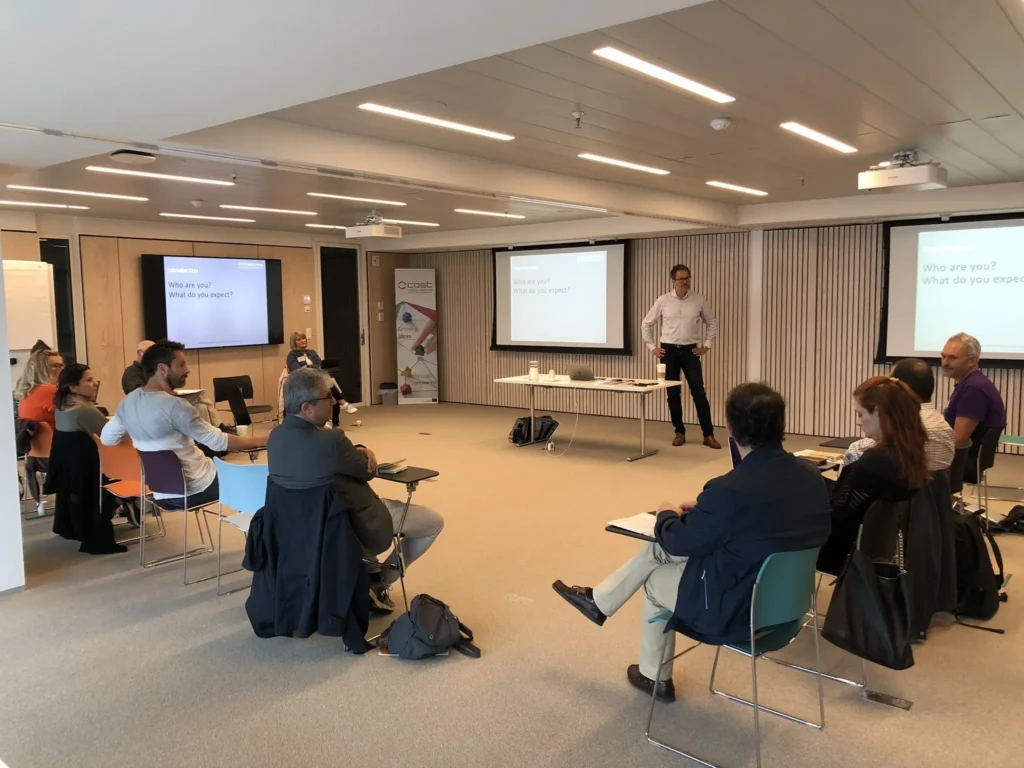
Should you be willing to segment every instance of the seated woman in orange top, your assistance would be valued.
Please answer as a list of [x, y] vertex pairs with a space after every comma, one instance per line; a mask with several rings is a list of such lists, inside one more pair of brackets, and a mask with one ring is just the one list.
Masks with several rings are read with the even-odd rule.
[[31, 354], [24, 374], [18, 383], [15, 394], [18, 401], [18, 418], [27, 420], [47, 423], [52, 427], [55, 423], [55, 412], [54, 399], [57, 389], [56, 384], [57, 378], [64, 366], [63, 359], [58, 352], [50, 350], [40, 350]]

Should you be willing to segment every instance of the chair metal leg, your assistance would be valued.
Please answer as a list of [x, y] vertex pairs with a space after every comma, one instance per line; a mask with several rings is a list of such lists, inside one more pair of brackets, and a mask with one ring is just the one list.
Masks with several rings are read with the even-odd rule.
[[[657, 685], [652, 688], [651, 705], [645, 732], [645, 736], [649, 743], [686, 758], [708, 768], [719, 768], [715, 764], [705, 761], [694, 755], [683, 751], [673, 746], [652, 737], [651, 735], [654, 711], [657, 700]], [[662, 660], [657, 671], [656, 680], [662, 680], [662, 672], [666, 665], [678, 659], [701, 645], [701, 643], [695, 643], [670, 659], [664, 660], [664, 653], [668, 641], [666, 637], [660, 656]]]
[[221, 592], [221, 580], [222, 576], [230, 575], [244, 570], [244, 568], [239, 568], [222, 574], [222, 549], [223, 525], [222, 504], [218, 503], [218, 515], [217, 572], [216, 576], [217, 580], [216, 591], [217, 596], [227, 596], [251, 588], [251, 583]]
[[759, 721], [759, 715], [761, 708], [758, 703], [757, 660], [757, 656], [755, 644], [755, 637], [753, 631], [751, 633], [751, 653], [750, 657], [751, 665], [752, 687], [752, 706], [754, 714], [754, 727], [756, 758], [756, 762], [757, 768], [761, 768], [762, 764]]
[[407, 486], [407, 499], [400, 519], [398, 528], [395, 533], [395, 546], [399, 564], [399, 579], [406, 611], [409, 612], [409, 606], [406, 588], [404, 582], [404, 577], [406, 568], [403, 549], [402, 545], [404, 524], [410, 507], [413, 494], [418, 484], [410, 482]]
[[[200, 513], [204, 508], [198, 507], [191, 509], [187, 509], [187, 495], [182, 502], [186, 507], [183, 511], [183, 554], [181, 558], [183, 565], [183, 582], [186, 586], [204, 582], [217, 578], [216, 574], [189, 581], [187, 575], [187, 564], [192, 554], [212, 553], [214, 549], [212, 537], [205, 514], [201, 518]], [[187, 540], [188, 518], [189, 512], [193, 513], [196, 518], [197, 527], [200, 533], [201, 545], [190, 553], [187, 547]], [[205, 524], [208, 542], [203, 538], [203, 528]]]

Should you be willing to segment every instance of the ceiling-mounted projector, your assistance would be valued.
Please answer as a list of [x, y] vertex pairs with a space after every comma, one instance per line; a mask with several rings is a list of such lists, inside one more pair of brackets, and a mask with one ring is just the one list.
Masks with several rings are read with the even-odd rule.
[[929, 190], [947, 188], [947, 171], [935, 163], [918, 163], [916, 150], [904, 150], [894, 154], [892, 161], [886, 161], [858, 174], [858, 189], [871, 191], [876, 190]]
[[402, 230], [400, 226], [384, 224], [380, 215], [374, 210], [366, 219], [363, 224], [352, 227], [346, 227], [345, 230], [346, 237], [354, 239], [361, 238], [402, 238]]

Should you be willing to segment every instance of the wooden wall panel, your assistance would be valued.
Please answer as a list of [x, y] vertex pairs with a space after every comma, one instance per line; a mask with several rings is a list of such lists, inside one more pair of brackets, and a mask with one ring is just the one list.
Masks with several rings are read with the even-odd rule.
[[[93, 237], [82, 237], [80, 243], [83, 287], [86, 340], [88, 353], [85, 360], [101, 383], [98, 402], [113, 411], [122, 400], [120, 382], [125, 364], [125, 347], [121, 309], [121, 284], [118, 266], [118, 243], [116, 239]], [[138, 339], [133, 339], [129, 342], [133, 350]]]
[[[244, 374], [248, 374], [253, 382], [254, 396], [252, 402], [259, 404], [272, 404], [273, 398], [267, 400], [263, 371], [262, 346], [248, 346], [231, 348], [194, 350], [189, 356], [193, 370], [192, 385], [203, 387], [210, 395], [214, 392], [213, 379]], [[192, 244], [194, 256], [259, 259], [258, 249], [255, 245], [196, 242]]]
[[[277, 385], [289, 351], [288, 341], [291, 331], [311, 328], [310, 346], [322, 353], [322, 345], [316, 337], [318, 325], [320, 298], [316, 281], [315, 250], [306, 248], [262, 246], [258, 247], [259, 258], [280, 259], [282, 263], [282, 285], [284, 328], [284, 345], [262, 347], [263, 388], [265, 399], [260, 402], [277, 406]], [[311, 296], [310, 312], [306, 312], [303, 296]]]
[[[442, 401], [522, 407], [526, 396], [518, 387], [494, 385], [493, 379], [527, 373], [529, 359], [539, 359], [543, 371], [553, 368], [563, 374], [571, 364], [590, 364], [599, 376], [654, 378], [656, 362], [642, 343], [640, 322], [657, 296], [670, 290], [669, 269], [678, 262], [690, 266], [694, 279], [694, 290], [704, 294], [719, 319], [719, 335], [711, 353], [705, 359], [705, 379], [716, 425], [724, 424], [724, 397], [730, 388], [745, 379], [747, 320], [747, 233], [732, 233], [635, 240], [628, 274], [630, 331], [633, 355], [617, 356], [489, 351], [493, 306], [491, 251], [487, 250], [412, 255], [409, 267], [434, 268], [437, 272], [439, 316], [438, 320], [440, 388]], [[640, 399], [604, 393], [548, 391], [538, 391], [538, 406], [544, 410], [566, 413], [574, 412], [577, 399], [581, 413], [635, 418], [639, 416]], [[654, 396], [648, 405], [649, 418], [668, 421], [668, 410], [664, 397]], [[687, 392], [683, 392], [684, 418], [688, 423], [696, 423], [696, 414]]]
[[0, 232], [0, 251], [4, 260], [41, 261], [38, 233], [33, 232], [25, 232], [4, 230]]
[[[380, 403], [379, 388], [382, 381], [396, 382], [397, 352], [397, 342], [395, 332], [395, 269], [407, 267], [409, 263], [409, 256], [405, 254], [379, 253], [367, 253], [369, 317], [368, 331], [370, 350], [370, 392], [363, 396], [373, 403]], [[378, 301], [383, 304], [384, 310], [378, 310]], [[378, 319], [378, 313], [382, 313], [383, 319]]]
[[[760, 327], [763, 377], [787, 397], [789, 432], [843, 437], [858, 434], [851, 392], [866, 378], [887, 373], [889, 366], [875, 364], [884, 282], [882, 225], [851, 225], [769, 231], [764, 233], [763, 309]], [[1024, 372], [1018, 369], [985, 369], [986, 374], [1001, 392], [1007, 408], [1009, 434], [1024, 434]], [[948, 401], [954, 384], [935, 369], [937, 387], [933, 402], [940, 411]]]
[[[83, 290], [89, 363], [103, 382], [99, 402], [112, 410], [122, 399], [120, 380], [124, 367], [134, 360], [137, 342], [143, 337], [140, 255], [147, 253], [164, 255], [251, 258], [276, 258], [282, 260], [282, 287], [286, 334], [296, 327], [316, 326], [319, 298], [315, 289], [313, 249], [181, 241], [116, 238], [83, 236], [79, 239], [82, 255]], [[285, 345], [189, 351], [190, 385], [206, 388], [211, 394], [213, 377], [247, 374], [253, 379], [254, 402], [277, 405], [277, 382], [289, 348]], [[303, 300], [304, 295], [311, 296], [310, 312], [305, 314]]]
[[[123, 368], [134, 360], [138, 341], [145, 339], [145, 334], [142, 313], [141, 254], [150, 254], [173, 256], [193, 256], [193, 246], [192, 242], [157, 240], [123, 239], [113, 239], [117, 243], [118, 261], [122, 291], [120, 296], [123, 332], [125, 342]], [[198, 378], [198, 372], [193, 372], [192, 377], [193, 384]], [[190, 360], [190, 365], [194, 363], [199, 364], [197, 360]]]

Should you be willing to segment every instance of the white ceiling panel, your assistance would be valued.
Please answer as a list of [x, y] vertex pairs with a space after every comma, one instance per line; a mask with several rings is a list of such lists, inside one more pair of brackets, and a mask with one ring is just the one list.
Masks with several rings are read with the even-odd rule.
[[1018, 111], [1024, 110], [1024, 39], [1010, 21], [1004, 9], [994, 0], [909, 0], [918, 11], [950, 44], [963, 57]]

